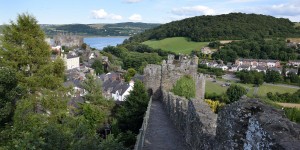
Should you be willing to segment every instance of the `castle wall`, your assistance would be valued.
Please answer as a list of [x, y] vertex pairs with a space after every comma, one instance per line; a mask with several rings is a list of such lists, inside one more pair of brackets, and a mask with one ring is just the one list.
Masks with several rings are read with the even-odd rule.
[[182, 97], [177, 96], [170, 92], [163, 91], [162, 94], [163, 103], [168, 114], [170, 118], [178, 129], [178, 130], [182, 132], [184, 136], [186, 142], [191, 148], [196, 150], [201, 149], [211, 149], [214, 139], [216, 131], [216, 125], [217, 115], [213, 113], [208, 105], [202, 100], [195, 100], [197, 99], [188, 100]]
[[[213, 113], [208, 104], [203, 101], [205, 89], [205, 78], [203, 74], [197, 74], [197, 58], [188, 59], [181, 57], [175, 61], [173, 56], [169, 56], [167, 61], [163, 61], [162, 65], [147, 65], [144, 71], [145, 83], [146, 87], [153, 90], [153, 96], [157, 100], [161, 100], [165, 107], [166, 111], [176, 127], [183, 133], [184, 139], [191, 149], [197, 150], [202, 149], [244, 149], [248, 150], [253, 149], [282, 149], [295, 150], [300, 148], [300, 125], [292, 122], [287, 119], [283, 112], [254, 99], [244, 99], [225, 106], [217, 115]], [[194, 78], [196, 86], [196, 98], [189, 100], [175, 95], [169, 91], [180, 77], [188, 74]]]

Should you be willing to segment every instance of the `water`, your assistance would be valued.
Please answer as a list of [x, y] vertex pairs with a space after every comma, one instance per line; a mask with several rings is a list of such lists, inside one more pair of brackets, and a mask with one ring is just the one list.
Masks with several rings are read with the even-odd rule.
[[89, 45], [90, 45], [91, 48], [95, 48], [101, 50], [105, 47], [110, 46], [117, 46], [115, 45], [123, 43], [124, 40], [130, 38], [128, 37], [86, 37], [85, 39], [84, 37], [84, 42]]

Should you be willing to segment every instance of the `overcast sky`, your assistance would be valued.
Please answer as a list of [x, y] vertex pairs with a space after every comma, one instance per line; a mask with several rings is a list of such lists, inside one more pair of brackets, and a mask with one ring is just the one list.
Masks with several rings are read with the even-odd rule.
[[172, 21], [194, 16], [205, 15], [212, 15], [225, 14], [233, 12], [255, 13], [269, 15], [277, 17], [288, 18], [292, 21], [296, 22], [300, 22], [300, 0], [0, 0], [0, 24], [7, 24], [11, 20], [15, 20], [17, 14], [27, 12], [35, 16], [41, 24], [61, 24], [82, 23], [86, 24], [91, 23], [106, 23], [129, 22], [165, 23]]

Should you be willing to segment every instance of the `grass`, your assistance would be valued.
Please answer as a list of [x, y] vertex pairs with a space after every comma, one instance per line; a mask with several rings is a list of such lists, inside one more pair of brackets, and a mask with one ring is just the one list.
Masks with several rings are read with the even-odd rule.
[[167, 38], [162, 40], [151, 40], [143, 42], [143, 44], [145, 44], [153, 48], [159, 48], [166, 51], [171, 51], [176, 53], [189, 54], [193, 50], [199, 50], [203, 47], [207, 46], [209, 42], [197, 42], [189, 41], [188, 38], [182, 37], [175, 37], [171, 38]]
[[[269, 85], [263, 84], [265, 85], [261, 85], [258, 89], [257, 94], [258, 97], [266, 97], [267, 93], [270, 92], [275, 93], [277, 92], [282, 94], [283, 93], [293, 93], [297, 91], [299, 89], [279, 86], [273, 85]], [[207, 93], [211, 93], [215, 92], [216, 94], [220, 94], [225, 93], [228, 87], [223, 87], [218, 83], [207, 80], [206, 83], [206, 91]], [[253, 84], [248, 84], [236, 83], [232, 81], [229, 82], [232, 84], [236, 84], [242, 86], [246, 89], [248, 89], [247, 97], [254, 97], [254, 93], [255, 87], [254, 88]], [[223, 81], [224, 83], [224, 79], [216, 79], [219, 81]]]
[[263, 84], [265, 85], [260, 86], [257, 94], [259, 96], [263, 96], [261, 97], [267, 96], [265, 95], [269, 92], [275, 93], [277, 92], [281, 94], [286, 93], [293, 93], [297, 91], [299, 89], [293, 88], [284, 87], [273, 85], [269, 85]]
[[223, 87], [219, 84], [218, 83], [206, 80], [206, 87], [205, 91], [206, 90], [205, 92], [209, 93], [213, 93], [220, 94], [225, 93], [228, 87]]

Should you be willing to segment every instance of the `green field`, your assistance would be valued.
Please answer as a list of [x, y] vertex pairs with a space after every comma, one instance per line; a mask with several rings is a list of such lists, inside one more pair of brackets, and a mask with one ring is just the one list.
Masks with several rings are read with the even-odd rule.
[[[286, 87], [281, 86], [271, 85], [264, 84], [259, 87], [258, 86], [257, 96], [260, 97], [266, 97], [266, 94], [269, 92], [275, 93], [277, 92], [282, 94], [283, 93], [293, 93], [297, 91], [299, 89]], [[206, 80], [206, 93], [213, 93], [220, 94], [225, 93], [228, 87], [222, 87], [220, 83], [213, 82], [208, 80]], [[254, 96], [254, 92], [255, 86], [254, 88], [253, 84], [246, 84], [230, 82], [232, 84], [237, 84], [244, 87], [246, 89], [248, 89], [247, 97], [252, 97]], [[224, 81], [221, 79], [216, 79], [219, 81]]]
[[265, 95], [269, 92], [275, 93], [277, 92], [281, 94], [286, 93], [293, 93], [297, 91], [299, 89], [293, 88], [284, 87], [280, 86], [270, 85], [263, 84], [265, 85], [260, 86], [258, 91], [257, 94], [259, 96], [267, 96]]
[[206, 80], [206, 90], [205, 92], [209, 93], [213, 93], [220, 94], [225, 93], [228, 87], [224, 87], [220, 86], [220, 84], [210, 81]]
[[175, 37], [171, 38], [167, 38], [162, 40], [152, 40], [143, 42], [143, 44], [145, 44], [153, 48], [159, 48], [163, 50], [170, 51], [177, 53], [189, 54], [192, 50], [199, 50], [203, 47], [207, 46], [209, 42], [197, 42], [189, 41], [188, 38], [182, 37]]

